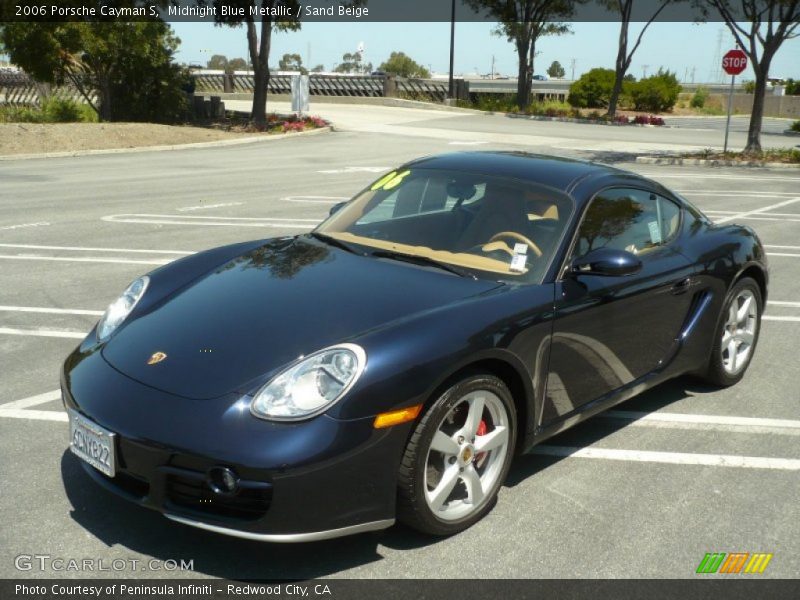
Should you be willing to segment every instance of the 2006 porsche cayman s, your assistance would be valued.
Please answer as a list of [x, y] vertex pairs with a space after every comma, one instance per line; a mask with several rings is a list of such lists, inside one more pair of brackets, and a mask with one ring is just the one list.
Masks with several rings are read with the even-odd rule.
[[181, 523], [242, 537], [271, 541], [311, 540], [389, 527], [397, 518], [426, 533], [451, 534], [472, 525], [490, 510], [514, 455], [580, 421], [675, 376], [694, 372], [721, 386], [734, 384], [744, 375], [756, 347], [768, 276], [764, 249], [752, 230], [736, 225], [716, 225], [680, 196], [641, 176], [592, 163], [513, 153], [452, 153], [413, 161], [381, 177], [308, 234], [235, 244], [199, 253], [162, 267], [130, 284], [63, 366], [62, 389], [70, 421], [70, 446], [94, 480], [121, 495]]

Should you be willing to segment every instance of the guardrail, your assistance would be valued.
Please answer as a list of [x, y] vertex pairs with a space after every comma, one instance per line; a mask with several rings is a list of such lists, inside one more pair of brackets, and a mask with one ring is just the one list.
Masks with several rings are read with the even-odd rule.
[[12, 71], [0, 70], [0, 105], [23, 106], [40, 106], [43, 99], [47, 97], [53, 97], [61, 99], [68, 99], [80, 102], [85, 102], [83, 95], [73, 86], [68, 84], [61, 86], [52, 86], [38, 82], [22, 71]]
[[[392, 76], [381, 76], [321, 75], [309, 74], [309, 91], [311, 96], [378, 97], [408, 97], [444, 101], [448, 96], [448, 82], [440, 80], [396, 78]], [[254, 78], [252, 74], [230, 73], [194, 73], [196, 90], [206, 92], [252, 92], [254, 88]], [[291, 94], [291, 75], [283, 74], [272, 74], [268, 84], [268, 92], [274, 94]], [[469, 92], [468, 83], [460, 79], [455, 81], [457, 97], [467, 99]]]

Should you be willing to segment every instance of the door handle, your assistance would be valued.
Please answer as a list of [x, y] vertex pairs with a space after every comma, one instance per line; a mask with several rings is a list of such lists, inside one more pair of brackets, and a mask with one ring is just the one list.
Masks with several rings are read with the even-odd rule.
[[691, 277], [687, 277], [672, 286], [671, 290], [672, 294], [677, 295], [683, 294], [688, 291], [692, 284], [692, 280]]

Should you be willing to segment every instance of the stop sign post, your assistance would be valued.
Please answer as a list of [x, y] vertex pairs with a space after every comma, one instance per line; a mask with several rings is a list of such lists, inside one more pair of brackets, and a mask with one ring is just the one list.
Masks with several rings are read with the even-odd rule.
[[727, 151], [732, 105], [735, 79], [736, 75], [742, 73], [747, 67], [747, 55], [739, 48], [730, 50], [723, 56], [722, 63], [722, 68], [726, 73], [731, 75], [731, 84], [729, 94], [724, 146], [724, 153], [728, 152]]

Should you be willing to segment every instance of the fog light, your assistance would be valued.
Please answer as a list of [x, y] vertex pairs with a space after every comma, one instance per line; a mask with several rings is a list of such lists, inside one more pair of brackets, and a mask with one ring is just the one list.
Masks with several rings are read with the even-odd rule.
[[232, 470], [226, 467], [212, 467], [207, 474], [207, 482], [212, 491], [218, 494], [232, 494], [238, 489], [239, 483], [239, 478]]

